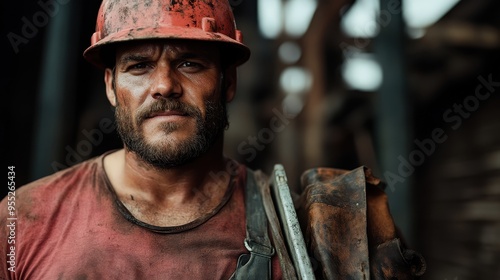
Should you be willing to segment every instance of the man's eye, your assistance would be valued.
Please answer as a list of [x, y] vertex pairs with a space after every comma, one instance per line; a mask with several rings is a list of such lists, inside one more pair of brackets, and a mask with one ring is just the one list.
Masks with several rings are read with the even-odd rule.
[[202, 65], [199, 63], [194, 62], [190, 61], [185, 61], [180, 64], [180, 67], [195, 68], [202, 68]]
[[147, 63], [139, 63], [132, 65], [128, 68], [131, 69], [143, 69], [147, 67], [148, 66]]

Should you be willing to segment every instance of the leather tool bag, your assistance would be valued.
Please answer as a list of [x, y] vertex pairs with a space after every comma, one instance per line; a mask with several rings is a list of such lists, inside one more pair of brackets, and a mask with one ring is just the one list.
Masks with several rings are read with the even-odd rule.
[[352, 171], [341, 170], [328, 168], [315, 168], [304, 172], [301, 178], [301, 193], [298, 197], [298, 215], [299, 219], [317, 279], [416, 279], [425, 272], [425, 262], [421, 255], [406, 248], [399, 236], [388, 206], [387, 197], [383, 189], [383, 183], [372, 175], [369, 169], [365, 167], [361, 167]]

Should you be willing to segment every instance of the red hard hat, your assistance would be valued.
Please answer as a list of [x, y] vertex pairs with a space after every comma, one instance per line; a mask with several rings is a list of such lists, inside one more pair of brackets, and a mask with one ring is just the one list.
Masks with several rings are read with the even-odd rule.
[[229, 51], [225, 51], [222, 55], [230, 55], [229, 59], [237, 65], [241, 64], [247, 61], [250, 55], [250, 50], [242, 42], [242, 36], [240, 31], [236, 29], [233, 12], [227, 0], [103, 0], [97, 16], [96, 31], [91, 38], [91, 46], [85, 50], [84, 56], [88, 61], [101, 68], [107, 67], [102, 52], [103, 46], [108, 46], [120, 42], [149, 39], [181, 39], [209, 41], [222, 43]]

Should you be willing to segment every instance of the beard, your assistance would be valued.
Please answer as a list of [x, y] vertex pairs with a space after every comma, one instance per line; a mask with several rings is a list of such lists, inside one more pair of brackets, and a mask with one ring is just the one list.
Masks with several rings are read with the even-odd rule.
[[[181, 166], [199, 157], [208, 151], [214, 144], [219, 137], [223, 137], [223, 132], [228, 126], [228, 120], [225, 100], [222, 98], [219, 102], [209, 100], [205, 101], [206, 113], [205, 119], [203, 118], [200, 110], [193, 106], [183, 103], [176, 99], [159, 99], [149, 106], [137, 111], [137, 117], [134, 124], [131, 112], [119, 104], [116, 106], [115, 116], [117, 124], [117, 130], [124, 144], [128, 150], [136, 154], [144, 161], [155, 168], [162, 169], [169, 169]], [[181, 142], [164, 140], [156, 144], [148, 143], [144, 134], [141, 128], [141, 124], [154, 113], [163, 112], [169, 110], [173, 110], [181, 112], [187, 116], [195, 119], [196, 123], [196, 131], [192, 136]], [[180, 125], [176, 123], [163, 123], [160, 127], [165, 136], [180, 128]]]

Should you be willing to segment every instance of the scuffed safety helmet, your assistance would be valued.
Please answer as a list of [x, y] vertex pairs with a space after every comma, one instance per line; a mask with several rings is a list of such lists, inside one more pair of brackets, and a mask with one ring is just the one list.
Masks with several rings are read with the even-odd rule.
[[120, 42], [151, 39], [180, 39], [218, 42], [225, 48], [223, 53], [224, 59], [238, 65], [247, 61], [250, 55], [250, 50], [242, 42], [242, 34], [236, 27], [233, 13], [228, 0], [103, 0], [97, 16], [96, 31], [91, 38], [91, 46], [85, 50], [84, 57], [93, 64], [101, 68], [106, 67], [106, 59], [103, 50]]

